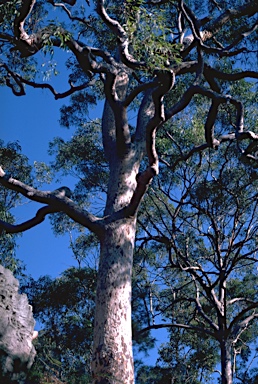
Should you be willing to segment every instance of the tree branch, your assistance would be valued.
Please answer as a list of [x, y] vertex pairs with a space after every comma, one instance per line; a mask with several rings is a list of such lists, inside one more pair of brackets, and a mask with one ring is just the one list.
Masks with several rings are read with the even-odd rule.
[[[84, 18], [81, 18], [76, 16], [72, 16], [72, 15], [69, 9], [62, 3], [56, 3], [53, 1], [50, 2], [56, 7], [61, 7], [68, 16], [71, 21], [79, 21], [79, 22], [84, 24], [89, 27], [91, 27], [90, 21]], [[74, 5], [75, 3], [75, 0], [71, 0], [73, 1], [63, 1], [70, 5]], [[74, 3], [74, 4], [71, 4], [71, 2]]]
[[30, 38], [29, 35], [25, 32], [24, 27], [25, 22], [28, 17], [32, 11], [33, 8], [36, 2], [36, 0], [23, 0], [22, 3], [19, 13], [15, 18], [14, 23], [14, 34], [17, 39], [25, 40], [26, 42], [26, 39], [29, 45]]
[[209, 148], [208, 144], [206, 143], [199, 146], [195, 147], [194, 147], [187, 153], [184, 156], [183, 154], [178, 157], [177, 159], [172, 165], [168, 163], [168, 162], [161, 158], [160, 157], [160, 162], [164, 164], [170, 168], [173, 171], [175, 168], [180, 162], [188, 160], [188, 159], [196, 153], [200, 152], [208, 148]]
[[[151, 106], [154, 106], [154, 115], [148, 122], [146, 128], [146, 149], [149, 165], [145, 171], [137, 175], [137, 185], [130, 203], [126, 209], [126, 214], [130, 216], [134, 216], [143, 197], [146, 192], [153, 177], [158, 174], [158, 156], [156, 152], [155, 142], [156, 132], [157, 128], [164, 122], [165, 118], [163, 99], [166, 93], [173, 87], [175, 77], [173, 71], [168, 70], [156, 71], [156, 79], [153, 83], [157, 85], [151, 93], [146, 95], [146, 100], [148, 100], [150, 95], [152, 99]], [[136, 131], [136, 137], [140, 134]]]
[[0, 166], [0, 184], [8, 189], [13, 190], [21, 194], [30, 200], [48, 205], [50, 209], [57, 211], [66, 213], [68, 216], [78, 223], [86, 227], [98, 235], [101, 235], [102, 229], [101, 223], [101, 219], [95, 216], [84, 210], [74, 203], [71, 199], [67, 197], [67, 190], [70, 190], [66, 187], [62, 187], [52, 192], [50, 191], [40, 191], [32, 187], [25, 184], [20, 181], [13, 178], [6, 174]]
[[255, 303], [251, 300], [243, 297], [238, 297], [240, 298], [235, 298], [227, 301], [227, 305], [231, 305], [235, 303], [235, 302], [244, 301], [248, 303], [250, 303], [254, 304]]
[[234, 9], [228, 9], [222, 13], [215, 19], [208, 22], [205, 28], [204, 35], [203, 34], [202, 38], [204, 41], [211, 38], [212, 37], [220, 31], [223, 25], [224, 25], [232, 19], [235, 18], [239, 18], [243, 16], [253, 16], [257, 11], [257, 4], [258, 6], [257, 0], [253, 0], [255, 1], [250, 1], [249, 3], [242, 5]]
[[90, 81], [84, 83], [78, 86], [73, 85], [70, 81], [70, 89], [64, 92], [60, 93], [55, 90], [54, 87], [47, 83], [37, 83], [33, 81], [28, 80], [24, 78], [20, 75], [10, 70], [6, 64], [5, 63], [1, 64], [0, 62], [0, 67], [4, 67], [9, 75], [10, 76], [11, 76], [20, 89], [19, 91], [16, 90], [14, 85], [9, 81], [11, 80], [6, 79], [6, 85], [10, 87], [11, 88], [13, 93], [17, 96], [21, 96], [25, 95], [25, 91], [23, 85], [24, 84], [28, 85], [34, 88], [47, 89], [53, 94], [56, 100], [64, 98], [71, 95], [76, 92], [84, 89], [93, 85], [94, 85], [95, 81], [94, 79]]
[[126, 107], [128, 107], [135, 98], [142, 92], [146, 91], [151, 88], [156, 87], [154, 86], [158, 83], [155, 80], [154, 81], [147, 83], [140, 84], [140, 85], [133, 89], [129, 95], [128, 95], [123, 104]]
[[15, 49], [18, 49], [21, 53], [21, 57], [26, 57], [34, 54], [40, 49], [36, 43], [36, 35], [28, 35], [24, 28], [25, 22], [28, 17], [32, 11], [35, 4], [37, 0], [23, 0], [19, 13], [15, 18], [14, 23], [14, 33], [15, 39], [12, 41], [15, 45]]
[[193, 326], [189, 325], [174, 323], [169, 323], [167, 324], [154, 324], [147, 327], [137, 332], [137, 335], [140, 335], [148, 331], [153, 329], [172, 328], [180, 328], [188, 330], [197, 332], [204, 333], [213, 337], [215, 336], [214, 332], [208, 330], [202, 327]]
[[[235, 325], [238, 328], [244, 327], [246, 323], [247, 319], [249, 319], [250, 316], [243, 320], [240, 323], [241, 318], [242, 318], [250, 311], [258, 308], [258, 303], [254, 303], [242, 310], [231, 322], [228, 328], [230, 330], [232, 330]], [[255, 317], [258, 317], [258, 313], [257, 314], [256, 312]], [[252, 318], [254, 316], [252, 315], [251, 315]]]
[[45, 206], [38, 210], [34, 218], [31, 219], [20, 224], [14, 225], [6, 222], [2, 220], [0, 220], [0, 232], [4, 231], [7, 233], [11, 233], [11, 234], [23, 232], [28, 230], [36, 226], [44, 221], [47, 214], [58, 212], [58, 210], [53, 207], [49, 206]]
[[125, 30], [118, 21], [113, 19], [108, 15], [104, 6], [104, 0], [97, 0], [97, 12], [103, 21], [113, 33], [117, 36], [120, 53], [122, 62], [128, 66], [128, 68], [137, 69], [141, 68], [146, 66], [144, 62], [139, 62], [133, 58], [133, 57], [129, 52], [129, 39]]
[[214, 126], [218, 111], [219, 106], [219, 102], [217, 100], [213, 100], [206, 120], [204, 130], [205, 128], [205, 135], [206, 141], [209, 147], [214, 148], [216, 148], [219, 144], [218, 139], [217, 141], [214, 137]]

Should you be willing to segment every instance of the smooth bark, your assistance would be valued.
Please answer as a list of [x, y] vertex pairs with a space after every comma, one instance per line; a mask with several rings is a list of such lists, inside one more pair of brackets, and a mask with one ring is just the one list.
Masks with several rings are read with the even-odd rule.
[[232, 367], [232, 344], [231, 340], [226, 339], [222, 339], [220, 343], [221, 357], [221, 379], [222, 384], [232, 384], [233, 382]]
[[132, 349], [131, 316], [131, 278], [134, 244], [136, 223], [134, 219], [124, 219], [110, 224], [105, 230], [105, 235], [101, 242], [101, 247], [96, 299], [96, 307], [94, 333], [94, 341], [93, 360], [92, 365], [94, 384], [107, 384], [111, 383], [132, 384], [134, 381], [134, 375]]

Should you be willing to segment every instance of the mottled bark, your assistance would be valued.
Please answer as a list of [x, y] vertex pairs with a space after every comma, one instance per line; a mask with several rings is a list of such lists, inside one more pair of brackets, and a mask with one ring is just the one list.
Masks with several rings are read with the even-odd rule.
[[135, 219], [124, 219], [111, 224], [107, 226], [104, 237], [101, 242], [101, 248], [96, 299], [96, 308], [94, 334], [94, 346], [92, 367], [94, 376], [94, 383], [97, 384], [111, 383], [132, 384], [134, 380], [134, 375], [132, 349], [131, 318], [131, 277], [135, 232]]
[[136, 215], [128, 216], [125, 209], [131, 200], [137, 185], [136, 177], [139, 170], [140, 161], [142, 156], [141, 148], [131, 142], [125, 109], [121, 102], [126, 95], [128, 77], [125, 73], [121, 73], [115, 82], [115, 92], [118, 103], [111, 99], [105, 103], [102, 126], [103, 136], [103, 143], [106, 157], [109, 163], [110, 173], [105, 213], [106, 221], [100, 239], [100, 257], [97, 287], [92, 368], [94, 384], [114, 384], [119, 383], [132, 384], [134, 380], [134, 371], [132, 349], [131, 316], [131, 278], [136, 227]]
[[[105, 213], [110, 215], [109, 223], [104, 228], [101, 238], [101, 247], [96, 298], [96, 307], [94, 333], [93, 362], [92, 367], [95, 384], [114, 383], [132, 384], [134, 375], [133, 366], [131, 324], [131, 276], [136, 225], [136, 218], [125, 217], [121, 214], [119, 219], [116, 219], [116, 213], [120, 212], [130, 201], [136, 186], [136, 179], [139, 163], [134, 156], [135, 152], [132, 150], [125, 158], [112, 162], [110, 166], [111, 170], [108, 191], [108, 196]], [[114, 152], [114, 159], [117, 153]]]

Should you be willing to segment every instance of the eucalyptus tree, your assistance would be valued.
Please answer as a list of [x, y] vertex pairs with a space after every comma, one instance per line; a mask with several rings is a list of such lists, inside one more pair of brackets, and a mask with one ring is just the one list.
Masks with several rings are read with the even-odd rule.
[[[221, 143], [226, 140], [233, 141], [239, 150], [239, 156], [255, 161], [257, 135], [244, 124], [245, 113], [241, 99], [229, 94], [227, 86], [219, 86], [223, 79], [223, 84], [237, 82], [245, 78], [258, 78], [253, 66], [256, 55], [253, 33], [257, 26], [257, 0], [244, 3], [236, 1], [234, 7], [226, 2], [174, 1], [106, 1], [86, 1], [83, 5], [75, 0], [55, 1], [18, 0], [1, 2], [0, 32], [1, 46], [1, 84], [8, 86], [17, 97], [26, 94], [26, 86], [48, 89], [56, 100], [71, 95], [71, 106], [63, 109], [64, 123], [69, 126], [82, 122], [87, 107], [101, 98], [105, 99], [99, 136], [102, 140], [108, 178], [103, 191], [106, 195], [105, 207], [99, 216], [90, 213], [82, 201], [75, 198], [67, 186], [52, 191], [42, 191], [23, 182], [2, 165], [0, 169], [0, 182], [3, 187], [16, 192], [31, 200], [43, 205], [29, 221], [15, 224], [2, 219], [1, 228], [7, 233], [19, 233], [40, 224], [48, 214], [63, 213], [76, 223], [94, 233], [99, 238], [100, 256], [98, 275], [92, 368], [94, 383], [132, 383], [134, 379], [131, 340], [131, 278], [137, 215], [138, 209], [150, 184], [159, 171], [159, 161], [155, 143], [157, 133], [162, 131], [166, 122], [171, 121], [180, 113], [188, 115], [193, 101], [197, 98], [210, 101], [210, 107], [203, 121], [203, 144], [196, 146], [193, 138], [188, 154], [181, 154], [180, 158], [186, 160], [194, 152], [206, 149], [219, 149]], [[58, 92], [51, 83], [41, 83], [37, 71], [37, 60], [42, 52], [54, 55], [58, 48], [68, 50], [70, 55], [67, 64], [70, 72], [66, 92]], [[213, 129], [218, 112], [226, 106], [225, 115], [230, 110], [233, 128], [221, 134]], [[87, 157], [87, 146], [81, 156], [85, 157], [84, 172], [91, 171], [91, 160]], [[243, 59], [245, 66], [243, 71], [236, 68], [236, 61]], [[129, 125], [130, 110], [136, 116]], [[78, 112], [80, 117], [73, 122], [73, 112]], [[53, 10], [61, 11], [57, 19]], [[90, 129], [85, 129], [85, 135], [91, 135]]]
[[[258, 247], [257, 242], [258, 231], [257, 222], [257, 170], [236, 158], [236, 149], [225, 143], [219, 152], [194, 156], [191, 162], [174, 169], [171, 175], [174, 179], [173, 187], [169, 182], [149, 192], [149, 199], [153, 201], [152, 205], [155, 209], [155, 214], [146, 210], [145, 203], [149, 205], [150, 201], [144, 201], [142, 209], [144, 213], [139, 219], [145, 235], [137, 238], [140, 243], [155, 245], [156, 255], [166, 254], [167, 258], [163, 263], [163, 271], [152, 286], [159, 285], [164, 289], [153, 290], [153, 318], [164, 319], [146, 327], [147, 330], [166, 327], [169, 331], [171, 340], [161, 352], [167, 367], [171, 369], [171, 378], [175, 372], [174, 367], [177, 354], [174, 344], [180, 331], [182, 335], [179, 345], [183, 354], [195, 359], [196, 365], [200, 364], [202, 369], [202, 377], [206, 378], [204, 367], [208, 368], [208, 374], [215, 370], [214, 350], [220, 357], [221, 383], [232, 383], [244, 374], [248, 377], [247, 369], [251, 360], [255, 357], [258, 333], [257, 325], [258, 309], [257, 284]], [[179, 142], [185, 139], [175, 135], [173, 139]], [[165, 172], [167, 178], [171, 171], [168, 167]], [[199, 343], [194, 342], [194, 337], [199, 337]]]
[[91, 268], [78, 268], [72, 267], [62, 273], [60, 277], [53, 279], [48, 276], [43, 276], [36, 280], [30, 278], [23, 287], [23, 291], [26, 293], [33, 308], [34, 318], [42, 325], [36, 342], [37, 354], [36, 361], [29, 375], [28, 380], [32, 383], [38, 383], [40, 379], [55, 378], [63, 382], [76, 383], [91, 383], [91, 372], [90, 365], [93, 335], [94, 301], [96, 281], [96, 271]]

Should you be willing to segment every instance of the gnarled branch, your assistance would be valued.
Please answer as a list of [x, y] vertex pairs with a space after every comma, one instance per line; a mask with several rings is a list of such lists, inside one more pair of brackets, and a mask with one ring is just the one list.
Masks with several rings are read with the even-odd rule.
[[98, 0], [97, 5], [97, 11], [99, 15], [104, 22], [113, 33], [117, 36], [120, 53], [121, 58], [122, 62], [128, 66], [128, 68], [137, 69], [141, 68], [146, 66], [144, 62], [140, 62], [134, 59], [134, 58], [129, 52], [129, 39], [127, 34], [125, 30], [117, 20], [113, 19], [108, 15], [104, 6], [104, 0]]
[[66, 213], [68, 216], [78, 223], [86, 227], [98, 235], [100, 235], [102, 230], [101, 223], [100, 225], [101, 219], [82, 209], [69, 198], [66, 196], [67, 192], [67, 187], [62, 188], [54, 191], [40, 191], [18, 180], [13, 178], [6, 174], [0, 166], [0, 184], [8, 189], [13, 190], [21, 194], [30, 200], [40, 203], [48, 205], [50, 210], [53, 210]]
[[24, 232], [38, 225], [44, 221], [46, 216], [46, 215], [60, 211], [50, 206], [46, 206], [39, 209], [36, 214], [35, 217], [20, 224], [16, 224], [16, 225], [8, 223], [2, 220], [0, 220], [0, 232], [4, 231], [7, 233], [15, 234], [16, 233]]

